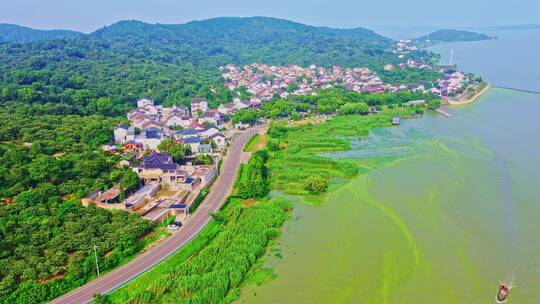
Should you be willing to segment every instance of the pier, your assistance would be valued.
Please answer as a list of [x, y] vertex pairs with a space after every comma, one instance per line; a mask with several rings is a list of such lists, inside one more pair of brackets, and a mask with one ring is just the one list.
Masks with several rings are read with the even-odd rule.
[[434, 111], [444, 116], [449, 118], [453, 116], [449, 113], [439, 108], [438, 109], [434, 109]]

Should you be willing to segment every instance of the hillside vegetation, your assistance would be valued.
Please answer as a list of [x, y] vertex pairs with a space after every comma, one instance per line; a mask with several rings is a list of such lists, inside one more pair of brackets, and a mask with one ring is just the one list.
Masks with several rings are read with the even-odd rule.
[[440, 30], [433, 32], [428, 35], [423, 36], [416, 39], [417, 41], [422, 42], [427, 41], [428, 39], [432, 42], [446, 42], [469, 41], [475, 41], [488, 40], [493, 39], [486, 34], [468, 31], [462, 30], [446, 29], [444, 30]]
[[22, 42], [20, 43], [28, 42], [44, 40], [51, 40], [67, 38], [73, 38], [85, 36], [83, 35], [85, 34], [74, 31], [64, 30], [40, 30], [22, 26], [10, 24], [0, 24], [0, 43], [5, 42]]
[[119, 182], [124, 189], [134, 189], [138, 183], [138, 177], [130, 170], [116, 168], [119, 158], [95, 149], [110, 139], [112, 127], [120, 120], [101, 116], [53, 115], [37, 115], [20, 108], [15, 111], [10, 108], [0, 107], [0, 120], [2, 124], [0, 131], [0, 303], [43, 303], [83, 284], [96, 275], [93, 245], [98, 246], [97, 251], [101, 272], [110, 269], [132, 257], [144, 246], [141, 238], [154, 229], [154, 224], [126, 212], [113, 212], [94, 207], [82, 207], [79, 199], [94, 190], [104, 190]]
[[[49, 105], [41, 110], [56, 113], [86, 114], [90, 113], [121, 114], [133, 106], [135, 100], [142, 96], [150, 97], [167, 104], [178, 103], [187, 103], [190, 97], [207, 97], [213, 106], [226, 101], [231, 94], [223, 85], [217, 67], [231, 63], [239, 65], [256, 62], [278, 65], [298, 64], [306, 66], [314, 63], [325, 66], [341, 65], [346, 66], [367, 66], [380, 71], [386, 63], [398, 63], [399, 59], [391, 50], [392, 41], [365, 29], [336, 29], [310, 26], [284, 20], [264, 17], [247, 18], [219, 18], [178, 25], [149, 24], [137, 21], [122, 21], [84, 36], [72, 39], [39, 41], [30, 43], [5, 43], [0, 45], [0, 100]], [[111, 99], [97, 102], [100, 97]], [[425, 53], [409, 54], [414, 57]]]

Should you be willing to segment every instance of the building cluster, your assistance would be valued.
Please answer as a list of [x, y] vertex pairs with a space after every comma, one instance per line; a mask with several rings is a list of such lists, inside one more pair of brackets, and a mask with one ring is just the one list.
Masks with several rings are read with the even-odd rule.
[[216, 164], [206, 165], [179, 164], [174, 162], [172, 157], [168, 153], [160, 152], [154, 152], [143, 158], [140, 163], [130, 165], [131, 169], [139, 176], [141, 187], [136, 191], [128, 196], [125, 200], [121, 201], [123, 195], [129, 194], [118, 184], [104, 192], [100, 191], [94, 193], [83, 199], [83, 203], [93, 202], [99, 206], [118, 209], [129, 210], [136, 213], [149, 220], [156, 221], [162, 220], [168, 216], [181, 214], [186, 215], [195, 201], [201, 190], [210, 185], [217, 176]]
[[[376, 73], [365, 67], [351, 68], [344, 68], [338, 66], [328, 69], [314, 65], [304, 68], [296, 65], [282, 66], [273, 66], [255, 63], [241, 68], [231, 64], [221, 68], [222, 75], [225, 80], [224, 84], [232, 91], [239, 92], [241, 88], [245, 88], [246, 92], [250, 94], [250, 100], [241, 100], [236, 98], [234, 103], [222, 105], [218, 111], [225, 113], [221, 107], [232, 107], [240, 102], [245, 103], [244, 107], [257, 107], [262, 102], [276, 97], [286, 98], [290, 95], [316, 95], [316, 89], [329, 89], [338, 87], [360, 93], [372, 93], [395, 92], [406, 90], [428, 92], [423, 82], [415, 84], [395, 83], [390, 84], [384, 83]], [[409, 60], [405, 63], [397, 66], [389, 64], [383, 68], [387, 71], [408, 67], [413, 68], [424, 68], [428, 66], [413, 60]]]
[[[86, 198], [102, 206], [112, 206], [136, 212], [142, 216], [151, 220], [161, 220], [169, 214], [178, 212], [187, 213], [200, 191], [214, 180], [217, 174], [216, 165], [220, 156], [219, 152], [227, 146], [227, 137], [220, 131], [224, 126], [224, 114], [215, 109], [209, 109], [207, 100], [203, 98], [192, 98], [191, 107], [179, 106], [165, 107], [155, 104], [153, 100], [143, 98], [137, 101], [137, 108], [131, 111], [126, 115], [131, 125], [121, 125], [114, 128], [114, 136], [115, 146], [107, 146], [108, 150], [129, 155], [128, 160], [121, 161], [120, 165], [129, 166], [138, 176], [142, 187], [121, 203], [122, 192], [119, 184], [104, 192], [99, 192]], [[172, 155], [158, 149], [164, 140], [171, 140], [184, 145], [187, 151], [191, 151], [181, 163], [174, 162]], [[197, 165], [197, 156], [202, 154], [207, 155], [212, 159], [212, 165]], [[159, 193], [161, 189], [173, 194], [166, 196]]]
[[[251, 64], [240, 68], [231, 64], [220, 68], [227, 87], [240, 95], [229, 103], [222, 104], [216, 109], [209, 109], [207, 100], [203, 98], [193, 98], [189, 108], [184, 105], [168, 107], [157, 105], [150, 99], [141, 99], [137, 101], [137, 108], [127, 114], [130, 125], [121, 125], [113, 129], [117, 152], [129, 153], [130, 157], [121, 165], [127, 165], [138, 175], [142, 187], [123, 202], [124, 209], [138, 211], [141, 215], [153, 220], [161, 219], [172, 210], [187, 213], [201, 190], [209, 185], [217, 175], [216, 165], [220, 153], [227, 145], [227, 137], [220, 131], [227, 126], [224, 122], [238, 110], [258, 108], [263, 102], [276, 98], [286, 98], [290, 95], [316, 95], [317, 89], [327, 89], [338, 87], [357, 92], [373, 93], [410, 91], [436, 94], [447, 100], [451, 97], [460, 98], [475, 83], [471, 83], [467, 76], [451, 67], [443, 67], [440, 72], [443, 76], [434, 87], [426, 87], [424, 83], [410, 84], [397, 83], [385, 84], [376, 73], [366, 68], [344, 68], [337, 66], [328, 69], [314, 65], [305, 68], [295, 65], [279, 67], [261, 64]], [[165, 140], [171, 140], [182, 144], [192, 153], [181, 163], [176, 163], [166, 151], [159, 151], [160, 145]], [[118, 184], [107, 191], [93, 194], [90, 199], [97, 203], [106, 204], [119, 203], [122, 191]], [[211, 155], [213, 165], [196, 165], [195, 161], [200, 154]], [[400, 67], [423, 68], [422, 64], [409, 59], [405, 65]], [[405, 43], [397, 44], [401, 53], [414, 50]], [[409, 101], [409, 105], [425, 105], [425, 100]], [[175, 194], [167, 196], [159, 193], [164, 189]], [[398, 68], [388, 64], [384, 69], [388, 71]], [[238, 98], [248, 92], [249, 99]], [[399, 120], [394, 118], [393, 123], [399, 125]]]
[[410, 53], [418, 50], [418, 47], [411, 41], [413, 40], [398, 40], [396, 43], [394, 53], [398, 55], [400, 59], [404, 58], [405, 56], [406, 55]]
[[[411, 53], [419, 50], [412, 40], [398, 40], [395, 45], [393, 53], [397, 55], [399, 59], [405, 59]], [[407, 59], [407, 61], [399, 64], [398, 67], [402, 69], [406, 68], [430, 69], [430, 66], [423, 63], [423, 62], [412, 59]], [[388, 71], [393, 70], [397, 68], [392, 65], [387, 65], [383, 68]]]
[[439, 96], [443, 98], [453, 97], [457, 97], [465, 92], [469, 84], [468, 77], [464, 74], [452, 68], [442, 68], [440, 72], [442, 73], [442, 78], [438, 80], [436, 87], [432, 88], [431, 91], [434, 94]]
[[154, 101], [147, 99], [140, 99], [137, 103], [137, 108], [129, 112], [127, 116], [131, 126], [119, 125], [114, 130], [115, 144], [120, 145], [123, 152], [134, 152], [138, 155], [142, 155], [146, 151], [158, 151], [159, 144], [164, 140], [169, 139], [174, 140], [189, 146], [192, 154], [209, 153], [222, 150], [228, 141], [219, 128], [223, 123], [224, 115], [217, 110], [208, 108], [208, 100], [201, 98], [194, 98], [191, 102], [191, 110], [184, 106], [173, 106], [169, 108], [154, 104]]
[[233, 91], [237, 91], [241, 88], [245, 88], [247, 93], [251, 94], [250, 100], [255, 103], [271, 99], [277, 96], [284, 99], [290, 95], [316, 95], [316, 88], [329, 89], [337, 86], [344, 87], [359, 92], [368, 91], [374, 91], [374, 88], [379, 88], [383, 83], [376, 73], [367, 68], [343, 68], [337, 65], [329, 69], [312, 65], [306, 68], [297, 65], [281, 66], [273, 66], [254, 63], [241, 68], [231, 64], [220, 68], [222, 75], [225, 80], [224, 85]]

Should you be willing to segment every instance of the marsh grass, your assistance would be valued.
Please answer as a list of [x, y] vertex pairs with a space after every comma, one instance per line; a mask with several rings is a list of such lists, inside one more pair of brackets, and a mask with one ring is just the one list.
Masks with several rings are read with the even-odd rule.
[[243, 204], [245, 200], [237, 198], [230, 198], [222, 210], [217, 214], [206, 228], [189, 243], [165, 261], [109, 296], [110, 300], [114, 303], [228, 303], [238, 298], [241, 286], [246, 279], [255, 284], [261, 284], [273, 278], [275, 274], [269, 269], [262, 268], [263, 262], [260, 258], [264, 255], [270, 243], [279, 236], [282, 223], [289, 217], [291, 204], [283, 198], [265, 199], [252, 204], [247, 209]]
[[361, 168], [354, 162], [346, 160], [336, 160], [319, 154], [324, 153], [350, 150], [350, 138], [367, 136], [372, 128], [378, 127], [391, 126], [391, 118], [396, 115], [407, 116], [414, 114], [413, 108], [400, 108], [396, 109], [386, 109], [378, 115], [359, 116], [361, 115], [339, 116], [318, 125], [307, 124], [288, 128], [284, 135], [271, 136], [272, 132], [269, 132], [269, 139], [280, 141], [280, 149], [271, 153], [268, 163], [271, 174], [271, 189], [283, 191], [288, 194], [303, 195], [311, 194], [304, 187], [304, 180], [311, 176], [319, 176], [330, 182], [334, 179], [341, 181], [356, 176]]

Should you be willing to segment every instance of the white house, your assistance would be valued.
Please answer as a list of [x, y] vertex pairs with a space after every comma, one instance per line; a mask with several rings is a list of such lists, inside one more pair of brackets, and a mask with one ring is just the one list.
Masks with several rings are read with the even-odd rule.
[[234, 108], [234, 104], [232, 103], [227, 103], [225, 104], [221, 104], [218, 109], [218, 111], [224, 115], [231, 115], [233, 114], [235, 109]]
[[217, 127], [213, 126], [211, 126], [205, 130], [200, 132], [200, 136], [204, 138], [209, 138], [213, 135], [219, 133], [220, 131]]
[[219, 133], [216, 133], [212, 135], [208, 138], [211, 140], [215, 143], [218, 149], [218, 150], [222, 150], [226, 145], [227, 144], [227, 140], [225, 136], [223, 134]]
[[154, 106], [154, 101], [149, 99], [143, 98], [142, 98], [137, 101], [137, 107], [139, 108], [143, 108], [147, 106]]
[[189, 145], [191, 149], [192, 153], [198, 153], [199, 149], [199, 147], [201, 144], [201, 139], [198, 137], [188, 137], [190, 138], [186, 138], [182, 139], [182, 141], [185, 145]]
[[191, 101], [191, 111], [192, 117], [196, 117], [199, 111], [203, 113], [207, 111], [208, 109], [208, 102], [206, 98], [192, 98]]
[[214, 125], [219, 125], [223, 122], [222, 121], [221, 113], [214, 109], [210, 109], [205, 112], [204, 113], [199, 119], [199, 123], [202, 123], [207, 122]]
[[183, 140], [183, 139], [199, 137], [199, 131], [194, 129], [185, 129], [175, 133], [174, 138], [177, 140]]
[[128, 141], [134, 140], [135, 136], [135, 131], [133, 127], [129, 127], [122, 125], [120, 125], [114, 129], [114, 135], [115, 143], [120, 144], [122, 144]]
[[142, 144], [145, 150], [150, 149], [155, 151], [158, 149], [158, 145], [165, 139], [165, 137], [163, 133], [163, 130], [158, 128], [149, 128], [143, 130], [139, 136], [138, 134], [135, 138], [136, 142], [138, 142]]

